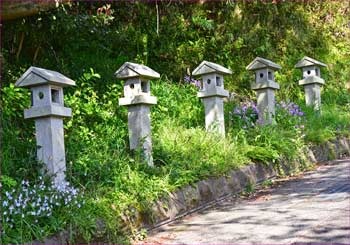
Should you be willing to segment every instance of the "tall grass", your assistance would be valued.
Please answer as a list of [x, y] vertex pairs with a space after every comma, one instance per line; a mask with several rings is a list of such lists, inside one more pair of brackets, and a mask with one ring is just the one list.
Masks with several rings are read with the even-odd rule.
[[306, 141], [316, 143], [322, 143], [329, 140], [332, 140], [339, 136], [349, 136], [350, 132], [350, 110], [345, 106], [341, 106], [334, 104], [323, 104], [322, 106], [321, 113], [315, 113], [312, 108], [304, 108], [307, 117], [306, 126]]

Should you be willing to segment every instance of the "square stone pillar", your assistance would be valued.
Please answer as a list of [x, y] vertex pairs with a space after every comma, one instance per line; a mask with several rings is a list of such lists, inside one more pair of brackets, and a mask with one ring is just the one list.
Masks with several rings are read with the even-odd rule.
[[270, 124], [274, 122], [275, 108], [275, 90], [278, 90], [280, 87], [275, 81], [274, 71], [281, 69], [281, 66], [269, 60], [257, 57], [247, 66], [246, 70], [251, 70], [255, 72], [255, 81], [252, 85], [251, 88], [256, 91], [257, 97], [257, 107], [259, 111], [258, 115], [259, 117], [259, 121], [263, 124]]
[[215, 131], [219, 133], [224, 136], [225, 136], [225, 132], [224, 113], [224, 109], [223, 98], [214, 96], [216, 97], [205, 97], [202, 99], [205, 109], [205, 121], [206, 129], [209, 131]]
[[327, 65], [323, 63], [306, 56], [298, 62], [295, 66], [295, 68], [301, 68], [303, 75], [303, 79], [299, 81], [299, 85], [304, 86], [305, 94], [305, 100], [307, 106], [312, 106], [315, 111], [319, 111], [321, 106], [321, 88], [323, 84], [324, 86], [324, 81], [321, 77], [321, 72], [320, 67], [327, 67]]
[[270, 88], [265, 88], [267, 89], [256, 89], [257, 100], [258, 118], [263, 122], [266, 124], [270, 124], [273, 122], [273, 118], [275, 114], [275, 98], [274, 89]]
[[192, 73], [193, 76], [202, 76], [202, 88], [198, 93], [198, 97], [202, 99], [205, 109], [205, 120], [206, 130], [212, 132], [214, 131], [220, 134], [224, 137], [225, 135], [224, 110], [223, 99], [229, 96], [228, 91], [224, 89], [224, 80], [223, 76], [228, 74], [232, 74], [231, 70], [228, 69], [220, 65], [207, 61], [203, 61]]
[[315, 110], [319, 110], [321, 105], [321, 85], [316, 83], [312, 84], [308, 84], [304, 85], [305, 97], [306, 105], [308, 106], [312, 106]]
[[46, 163], [47, 168], [49, 173], [55, 176], [54, 178], [56, 183], [63, 183], [65, 178], [66, 164], [65, 153], [64, 140], [63, 121], [61, 118], [51, 117], [45, 117], [43, 118], [37, 118], [35, 121], [36, 132], [37, 152], [37, 157], [39, 161]]
[[150, 106], [142, 104], [137, 104], [139, 105], [128, 106], [128, 127], [129, 137], [130, 149], [133, 151], [140, 147], [143, 149], [145, 158], [150, 166], [153, 166], [152, 150], [151, 129]]
[[32, 108], [24, 110], [24, 116], [27, 120], [31, 118], [35, 120], [37, 151], [37, 160], [45, 164], [46, 168], [45, 170], [57, 186], [66, 184], [65, 179], [66, 163], [64, 141], [63, 118], [71, 117], [71, 109], [64, 107], [63, 96], [63, 87], [75, 85], [74, 81], [57, 72], [35, 67], [30, 67], [15, 84], [16, 86], [30, 88], [31, 90], [31, 94]]
[[119, 98], [119, 105], [128, 107], [128, 124], [129, 136], [130, 150], [134, 152], [134, 151], [141, 148], [145, 160], [149, 166], [153, 166], [151, 133], [151, 128], [150, 107], [155, 104], [157, 104], [157, 98], [150, 95], [150, 79], [159, 78], [160, 76], [158, 73], [146, 66], [129, 62], [125, 62], [115, 73], [117, 78], [127, 80], [124, 84], [124, 98]]

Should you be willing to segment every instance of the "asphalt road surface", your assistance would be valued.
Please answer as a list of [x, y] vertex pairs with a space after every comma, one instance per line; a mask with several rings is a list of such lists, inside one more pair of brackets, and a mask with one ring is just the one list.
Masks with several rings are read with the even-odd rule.
[[326, 165], [320, 165], [313, 171], [307, 172], [299, 176], [278, 182], [270, 188], [258, 191], [254, 196], [245, 198], [229, 198], [206, 210], [190, 215], [179, 221], [162, 227], [151, 233], [143, 243], [164, 244], [266, 244], [308, 244], [312, 243], [335, 244], [350, 244], [350, 159], [331, 161]]

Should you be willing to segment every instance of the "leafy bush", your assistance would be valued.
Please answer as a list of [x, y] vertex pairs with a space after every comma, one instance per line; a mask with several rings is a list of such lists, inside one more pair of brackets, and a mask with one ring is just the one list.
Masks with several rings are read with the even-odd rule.
[[[132, 224], [137, 213], [145, 212], [153, 201], [179, 187], [207, 177], [220, 175], [229, 169], [238, 167], [253, 160], [263, 162], [276, 161], [283, 158], [293, 160], [298, 157], [308, 142], [323, 142], [338, 136], [349, 134], [350, 95], [344, 85], [350, 81], [349, 10], [347, 1], [329, 1], [301, 3], [269, 3], [244, 1], [210, 2], [189, 5], [182, 2], [127, 3], [122, 1], [108, 2], [81, 2], [77, 1], [37, 15], [3, 23], [2, 62], [1, 118], [2, 132], [2, 183], [6, 191], [13, 191], [16, 198], [25, 195], [21, 183], [23, 179], [30, 181], [29, 191], [37, 190], [43, 201], [51, 192], [49, 184], [42, 190], [38, 187], [41, 164], [35, 161], [36, 152], [34, 123], [23, 119], [23, 110], [31, 105], [28, 90], [15, 88], [13, 84], [31, 64], [61, 72], [76, 81], [77, 87], [65, 89], [65, 105], [73, 109], [73, 117], [65, 122], [65, 139], [67, 158], [67, 177], [74, 187], [83, 190], [85, 203], [82, 208], [63, 208], [55, 206], [50, 217], [41, 217], [29, 230], [21, 217], [12, 217], [13, 223], [3, 224], [7, 236], [1, 236], [1, 242], [25, 243], [68, 228], [71, 233], [72, 242], [85, 241], [126, 242], [135, 228]], [[226, 139], [203, 132], [204, 116], [203, 105], [196, 96], [199, 83], [190, 76], [190, 72], [204, 59], [218, 63], [230, 68], [234, 74], [225, 77], [225, 86], [245, 102], [254, 97], [249, 85], [252, 78], [244, 67], [257, 56], [266, 57], [280, 64], [284, 69], [276, 73], [276, 80], [282, 87], [276, 95], [279, 101], [293, 101], [304, 105], [304, 92], [297, 82], [301, 76], [300, 71], [293, 69], [295, 63], [306, 54], [329, 64], [328, 70], [321, 70], [326, 83], [322, 96], [323, 101], [322, 114], [317, 116], [310, 108], [302, 107], [306, 116], [297, 116], [299, 108], [292, 104], [281, 105], [276, 114], [277, 124], [263, 127], [255, 124], [256, 114], [253, 110], [240, 108], [240, 114], [231, 114], [240, 102], [228, 103], [225, 107], [232, 117], [225, 115], [228, 131]], [[151, 108], [153, 133], [155, 169], [140, 163], [140, 159], [130, 157], [128, 143], [127, 108], [117, 106], [123, 90], [122, 82], [114, 79], [113, 72], [126, 61], [135, 61], [149, 66], [162, 74], [161, 80], [151, 82], [152, 94], [158, 97], [158, 104]], [[33, 217], [29, 215], [24, 220], [30, 224]], [[155, 21], [159, 14], [159, 26]], [[2, 199], [8, 198], [5, 191]], [[23, 233], [19, 239], [17, 233]]]
[[298, 128], [302, 129], [305, 127], [304, 123], [305, 119], [304, 114], [305, 114], [300, 107], [296, 104], [292, 102], [287, 103], [284, 101], [279, 102], [281, 103], [276, 103], [276, 113], [275, 117], [276, 123], [286, 128], [290, 128], [290, 129], [294, 128]]
[[[73, 187], [69, 186], [69, 183], [63, 186], [56, 186], [53, 184], [49, 184], [40, 179], [40, 182], [33, 184], [28, 181], [23, 180], [20, 185], [16, 185], [16, 182], [2, 181], [4, 185], [1, 200], [2, 220], [4, 220], [2, 238], [2, 243], [22, 243], [30, 240], [34, 237], [44, 237], [57, 231], [62, 227], [67, 226], [67, 218], [76, 214], [84, 203], [83, 196]], [[1, 177], [9, 180], [9, 177]]]
[[307, 141], [317, 143], [322, 143], [329, 140], [332, 140], [339, 136], [349, 136], [350, 128], [350, 116], [349, 114], [350, 110], [343, 107], [338, 106], [334, 104], [323, 104], [321, 111], [321, 114], [316, 113], [310, 108], [305, 108], [307, 120], [306, 121], [306, 128], [305, 132]]
[[248, 129], [249, 128], [254, 127], [259, 123], [258, 120], [258, 115], [259, 111], [256, 106], [256, 104], [252, 102], [247, 102], [249, 103], [243, 103], [243, 105], [237, 106], [235, 107], [234, 111], [229, 113], [232, 124], [233, 125], [238, 128]]
[[171, 185], [175, 187], [179, 187], [189, 183], [192, 183], [206, 177], [217, 176], [224, 173], [230, 169], [236, 168], [250, 161], [245, 155], [248, 146], [241, 142], [239, 142], [237, 136], [235, 139], [228, 136], [225, 140], [219, 135], [206, 133], [203, 129], [197, 128], [193, 128], [187, 129], [173, 121], [169, 121], [164, 123], [155, 135], [154, 150], [156, 164], [161, 166], [169, 171], [170, 176]]

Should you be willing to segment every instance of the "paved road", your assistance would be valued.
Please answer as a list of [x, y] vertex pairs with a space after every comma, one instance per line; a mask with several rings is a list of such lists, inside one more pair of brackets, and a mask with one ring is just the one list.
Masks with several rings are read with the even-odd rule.
[[226, 243], [245, 244], [271, 244], [330, 243], [350, 244], [350, 159], [332, 161], [327, 165], [319, 166], [316, 171], [310, 171], [296, 178], [279, 182], [270, 189], [259, 191], [256, 196], [248, 198], [230, 198], [220, 203], [214, 207], [192, 215], [170, 225], [164, 226], [146, 239], [145, 243], [180, 244], [222, 244]]

